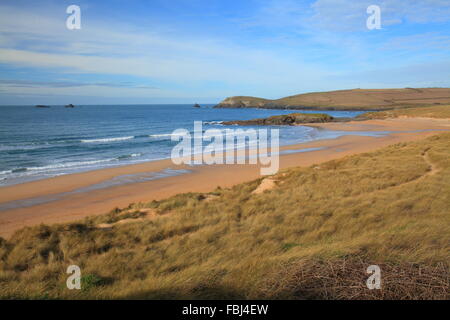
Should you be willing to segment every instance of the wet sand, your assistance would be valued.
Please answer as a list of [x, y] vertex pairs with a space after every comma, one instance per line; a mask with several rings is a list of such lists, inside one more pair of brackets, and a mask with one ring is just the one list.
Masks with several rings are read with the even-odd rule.
[[[30, 206], [0, 211], [0, 236], [8, 237], [17, 229], [42, 223], [48, 224], [75, 221], [87, 216], [106, 213], [115, 207], [123, 207], [134, 202], [157, 200], [183, 192], [210, 192], [218, 186], [227, 187], [260, 177], [260, 165], [203, 165], [199, 166], [175, 165], [170, 159], [164, 160], [60, 176], [52, 178], [10, 186], [0, 187], [0, 205], [14, 201], [43, 197], [58, 198], [55, 200]], [[442, 119], [412, 118], [399, 118], [395, 119], [359, 121], [343, 123], [310, 124], [312, 126], [332, 130], [378, 132], [389, 131], [389, 134], [377, 137], [354, 135], [346, 135], [335, 139], [323, 140], [281, 147], [280, 150], [286, 152], [312, 148], [321, 148], [320, 150], [285, 154], [280, 155], [280, 169], [297, 166], [307, 166], [358, 153], [372, 151], [385, 146], [400, 142], [412, 141], [450, 130], [450, 120]], [[189, 173], [164, 178], [78, 192], [74, 191], [104, 182], [125, 175], [136, 175], [160, 172], [168, 168], [179, 170], [189, 170]]]

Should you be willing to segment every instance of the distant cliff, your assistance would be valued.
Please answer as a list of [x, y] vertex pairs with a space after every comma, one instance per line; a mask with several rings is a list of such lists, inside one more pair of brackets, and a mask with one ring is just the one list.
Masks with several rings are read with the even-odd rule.
[[273, 100], [269, 100], [261, 98], [253, 97], [241, 96], [237, 96], [235, 97], [231, 97], [227, 98], [218, 104], [215, 108], [262, 108], [271, 102]]
[[325, 92], [316, 92], [296, 95], [274, 100], [270, 100], [256, 97], [240, 96], [231, 97], [227, 98], [214, 107], [217, 108], [255, 108], [278, 109], [300, 109], [323, 110], [382, 110], [418, 106], [446, 104], [450, 104], [450, 88], [406, 88], [404, 89], [360, 89], [344, 90]]

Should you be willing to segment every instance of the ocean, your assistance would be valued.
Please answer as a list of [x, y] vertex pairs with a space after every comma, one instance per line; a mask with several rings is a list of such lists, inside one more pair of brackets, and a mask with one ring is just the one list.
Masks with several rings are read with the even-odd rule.
[[[240, 126], [223, 126], [220, 121], [233, 120], [245, 120], [292, 113], [292, 110], [244, 109], [215, 109], [210, 105], [204, 105], [200, 108], [194, 108], [190, 105], [100, 105], [78, 106], [74, 108], [66, 108], [62, 106], [53, 106], [49, 108], [37, 108], [33, 106], [0, 106], [0, 186], [9, 185], [66, 174], [109, 167], [170, 158], [171, 150], [177, 143], [170, 140], [172, 131], [179, 128], [183, 128], [192, 131], [194, 127], [194, 121], [203, 121], [203, 129], [236, 129]], [[337, 137], [349, 133], [317, 129], [303, 126], [277, 127], [280, 131], [280, 145], [292, 144], [321, 139]], [[352, 117], [362, 113], [350, 111], [320, 111], [336, 117]], [[314, 111], [301, 111], [309, 114]]]

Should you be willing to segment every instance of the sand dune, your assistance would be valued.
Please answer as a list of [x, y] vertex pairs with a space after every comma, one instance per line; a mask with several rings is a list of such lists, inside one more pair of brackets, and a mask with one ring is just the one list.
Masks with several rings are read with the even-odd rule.
[[[42, 223], [58, 223], [75, 221], [87, 216], [103, 214], [115, 207], [124, 207], [133, 202], [163, 199], [176, 194], [186, 192], [208, 192], [214, 190], [217, 186], [228, 187], [260, 177], [259, 165], [206, 165], [190, 167], [191, 173], [150, 181], [105, 188], [87, 192], [76, 193], [64, 196], [56, 200], [36, 205], [7, 210], [0, 212], [0, 236], [8, 237], [17, 229]], [[340, 123], [310, 124], [315, 126], [334, 130], [353, 131], [390, 131], [390, 134], [380, 137], [349, 135], [334, 139], [317, 141], [282, 147], [281, 150], [297, 150], [313, 148], [321, 148], [315, 151], [285, 154], [280, 156], [280, 167], [284, 168], [317, 164], [352, 154], [371, 151], [395, 143], [416, 140], [449, 130], [448, 119], [431, 119], [397, 118], [395, 119], [359, 121]], [[168, 160], [158, 161], [67, 175], [2, 188], [0, 195], [0, 204], [8, 201], [42, 197], [65, 192], [98, 183], [120, 175], [146, 173], [161, 170], [168, 167], [180, 169]], [[261, 192], [267, 187], [264, 182]]]

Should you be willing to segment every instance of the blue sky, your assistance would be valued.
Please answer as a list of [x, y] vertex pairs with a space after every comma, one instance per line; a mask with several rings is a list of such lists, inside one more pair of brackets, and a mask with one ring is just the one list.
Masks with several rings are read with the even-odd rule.
[[[280, 0], [248, 0], [236, 1], [196, 0], [60, 1], [41, 1], [1, 0], [0, 5], [0, 104], [67, 104], [180, 103], [216, 103], [228, 96], [247, 95], [276, 98], [304, 92], [359, 88], [450, 87], [450, 0], [358, 0], [312, 0], [308, 1]], [[66, 8], [73, 3], [81, 8], [81, 30], [66, 29]], [[377, 5], [381, 7], [382, 30], [367, 30], [366, 23], [368, 16], [366, 10], [369, 5]]]

